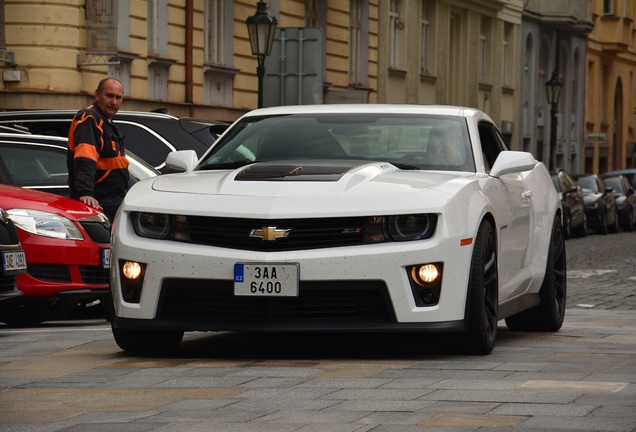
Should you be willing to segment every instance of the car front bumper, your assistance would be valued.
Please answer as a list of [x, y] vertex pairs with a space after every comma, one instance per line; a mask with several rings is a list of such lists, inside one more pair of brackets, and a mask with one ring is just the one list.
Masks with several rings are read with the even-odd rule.
[[[256, 252], [140, 238], [125, 223], [114, 237], [111, 276], [111, 289], [113, 300], [113, 327], [144, 329], [157, 328], [189, 330], [290, 330], [421, 330], [458, 331], [462, 329], [473, 244], [460, 246], [460, 238], [448, 238], [438, 233], [429, 240], [284, 252]], [[298, 297], [235, 296], [234, 291], [234, 267], [235, 263], [297, 263], [300, 269]], [[412, 265], [432, 262], [444, 264], [439, 300], [434, 306], [417, 306], [407, 269]], [[139, 299], [132, 302], [124, 300], [120, 265], [126, 261], [135, 261], [146, 265]]]

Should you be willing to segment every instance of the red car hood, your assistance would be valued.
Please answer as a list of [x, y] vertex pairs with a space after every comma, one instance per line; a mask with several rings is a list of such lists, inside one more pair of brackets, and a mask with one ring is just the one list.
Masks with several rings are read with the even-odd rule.
[[63, 216], [73, 220], [83, 217], [97, 215], [98, 211], [76, 200], [34, 190], [18, 187], [8, 185], [0, 184], [0, 208], [7, 210], [18, 208], [39, 210]]

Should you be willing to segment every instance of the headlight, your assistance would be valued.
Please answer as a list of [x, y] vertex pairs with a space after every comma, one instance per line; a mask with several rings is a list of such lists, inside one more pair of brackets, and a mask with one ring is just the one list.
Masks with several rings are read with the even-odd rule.
[[389, 232], [394, 241], [402, 241], [417, 240], [431, 237], [435, 228], [436, 216], [428, 214], [411, 214], [409, 215], [401, 215], [391, 216], [389, 219]]
[[169, 216], [165, 214], [152, 213], [132, 212], [132, 221], [133, 227], [137, 235], [148, 238], [159, 239], [166, 239], [170, 232], [171, 225]]
[[79, 230], [72, 221], [64, 217], [55, 214], [42, 211], [26, 209], [11, 209], [7, 211], [16, 226], [23, 230], [33, 234], [60, 239], [79, 240], [83, 240], [84, 238]]
[[156, 239], [168, 239], [180, 241], [190, 241], [189, 233], [187, 225], [187, 219], [185, 216], [156, 213], [136, 212], [132, 212], [131, 217], [133, 228], [136, 234], [141, 237]]

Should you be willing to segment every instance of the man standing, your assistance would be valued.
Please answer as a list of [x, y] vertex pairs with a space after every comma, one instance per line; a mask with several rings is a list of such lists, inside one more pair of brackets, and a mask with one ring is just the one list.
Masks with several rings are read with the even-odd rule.
[[123, 84], [115, 78], [106, 78], [101, 80], [95, 92], [95, 101], [76, 114], [71, 125], [68, 138], [68, 155], [67, 162], [71, 197], [104, 212], [112, 222], [128, 189], [129, 174], [123, 139], [111, 118], [118, 112], [123, 100]]

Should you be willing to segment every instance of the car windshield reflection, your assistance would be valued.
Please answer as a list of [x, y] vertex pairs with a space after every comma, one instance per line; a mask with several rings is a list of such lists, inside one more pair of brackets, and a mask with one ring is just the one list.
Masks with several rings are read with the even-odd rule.
[[234, 125], [229, 132], [220, 139], [206, 155], [198, 166], [200, 170], [233, 168], [256, 162], [272, 162], [323, 159], [337, 160], [341, 159], [389, 162], [402, 169], [420, 169], [476, 172], [465, 120], [454, 117], [411, 115], [346, 114], [337, 116], [330, 114], [293, 115], [247, 118]]

